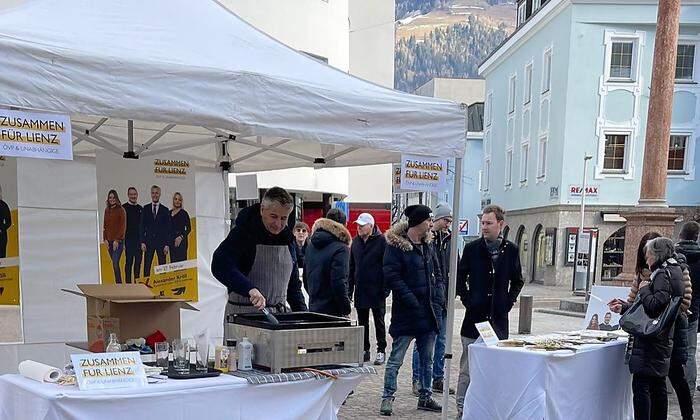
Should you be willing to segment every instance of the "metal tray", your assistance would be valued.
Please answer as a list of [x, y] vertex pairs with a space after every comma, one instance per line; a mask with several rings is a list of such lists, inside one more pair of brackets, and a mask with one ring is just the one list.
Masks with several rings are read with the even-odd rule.
[[190, 366], [190, 370], [189, 373], [181, 373], [176, 371], [170, 366], [169, 370], [162, 373], [170, 379], [191, 379], [200, 378], [215, 377], [219, 376], [222, 372], [220, 370], [209, 368], [207, 372], [200, 372], [195, 370], [193, 366]]
[[280, 324], [276, 325], [269, 322], [263, 313], [250, 313], [233, 315], [233, 319], [229, 318], [229, 322], [236, 324], [272, 330], [290, 330], [320, 328], [348, 327], [353, 325], [350, 319], [311, 312], [292, 312], [288, 313], [274, 313]]

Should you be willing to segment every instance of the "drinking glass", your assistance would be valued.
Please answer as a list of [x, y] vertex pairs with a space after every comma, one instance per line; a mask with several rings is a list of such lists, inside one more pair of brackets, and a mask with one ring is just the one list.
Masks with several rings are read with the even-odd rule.
[[155, 344], [156, 366], [164, 368], [166, 370], [168, 369], [169, 359], [169, 342], [159, 342]]
[[208, 360], [209, 346], [205, 343], [195, 343], [194, 347], [195, 355], [195, 370], [198, 372], [208, 372]]
[[190, 353], [190, 349], [188, 340], [184, 339], [174, 339], [172, 345], [173, 348], [174, 362], [173, 364], [174, 370], [180, 373], [189, 373], [190, 358], [189, 360]]

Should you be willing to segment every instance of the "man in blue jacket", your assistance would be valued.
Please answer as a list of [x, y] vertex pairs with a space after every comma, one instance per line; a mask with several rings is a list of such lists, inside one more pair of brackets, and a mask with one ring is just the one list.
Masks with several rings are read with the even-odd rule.
[[294, 238], [287, 224], [289, 215], [293, 207], [293, 199], [283, 188], [273, 187], [266, 192], [260, 204], [256, 204], [241, 210], [236, 219], [235, 225], [227, 237], [214, 252], [211, 269], [216, 279], [228, 288], [229, 298], [225, 315], [254, 312], [266, 307], [272, 312], [286, 312], [288, 303], [293, 311], [307, 311], [295, 258]]
[[433, 226], [433, 214], [429, 207], [422, 205], [413, 205], [406, 208], [404, 212], [409, 221], [398, 223], [386, 233], [387, 244], [383, 263], [384, 279], [393, 294], [391, 323], [389, 332], [393, 339], [391, 353], [386, 365], [383, 397], [380, 409], [381, 415], [391, 415], [393, 411], [393, 403], [397, 385], [397, 376], [410, 343], [415, 339], [420, 361], [421, 373], [420, 395], [417, 408], [421, 410], [434, 411], [441, 411], [441, 405], [432, 398], [432, 360], [436, 334], [439, 329], [440, 316], [445, 305], [444, 280], [438, 259], [430, 242], [430, 233]]

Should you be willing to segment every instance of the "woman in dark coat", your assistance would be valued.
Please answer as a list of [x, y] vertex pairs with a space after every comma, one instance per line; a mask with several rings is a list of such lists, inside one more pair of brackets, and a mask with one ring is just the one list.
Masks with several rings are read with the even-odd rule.
[[[631, 353], [629, 357], [629, 369], [633, 376], [632, 384], [635, 419], [666, 419], [668, 406], [666, 387], [666, 377], [669, 373], [673, 343], [674, 325], [656, 337], [631, 336]], [[649, 281], [643, 280], [639, 282], [637, 299], [640, 299], [647, 315], [653, 318], [660, 316], [671, 302], [673, 296], [683, 297], [684, 289], [682, 269], [675, 259], [674, 244], [669, 238], [656, 238], [649, 241], [644, 248], [646, 262], [652, 271]], [[616, 299], [609, 304], [612, 311], [623, 314], [631, 307], [631, 303]]]
[[[688, 338], [687, 332], [688, 326], [688, 310], [691, 304], [692, 292], [692, 285], [689, 272], [684, 261], [684, 256], [678, 259], [683, 270], [683, 281], [684, 293], [679, 315], [675, 324], [671, 360], [668, 376], [670, 382], [677, 396], [683, 419], [693, 419], [693, 412], [692, 395], [685, 372], [685, 366], [687, 358]], [[633, 303], [638, 293], [638, 286], [641, 281], [650, 281], [651, 273], [645, 259], [645, 253], [644, 248], [649, 240], [660, 237], [660, 233], [650, 232], [643, 236], [638, 247], [636, 269], [637, 274], [630, 291], [628, 302]]]
[[171, 224], [173, 232], [173, 242], [170, 249], [171, 262], [178, 262], [187, 260], [188, 242], [188, 236], [191, 231], [190, 215], [183, 208], [183, 200], [182, 195], [177, 191], [173, 196], [173, 207], [171, 211]]

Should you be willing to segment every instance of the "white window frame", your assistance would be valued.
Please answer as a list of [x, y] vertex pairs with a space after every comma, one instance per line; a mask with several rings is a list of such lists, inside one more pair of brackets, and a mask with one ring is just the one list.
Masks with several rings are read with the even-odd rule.
[[534, 14], [541, 6], [541, 0], [533, 0], [533, 7], [532, 14]]
[[[604, 79], [607, 83], [630, 84], [640, 83], [640, 70], [641, 66], [642, 50], [645, 44], [643, 32], [638, 31], [633, 33], [619, 32], [605, 30], [605, 60]], [[618, 42], [630, 42], [633, 44], [632, 59], [630, 78], [625, 78], [611, 77], [610, 71], [613, 43]]]
[[538, 143], [537, 166], [536, 183], [545, 182], [547, 173], [546, 166], [547, 153], [548, 143], [548, 133], [540, 136]]
[[[668, 178], [691, 180], [695, 180], [695, 132], [691, 130], [672, 129], [670, 135], [673, 136], [687, 136], [684, 159], [684, 167], [682, 171], [672, 171], [668, 170], [667, 173]], [[668, 141], [670, 142], [670, 136]]]
[[533, 69], [533, 61], [528, 62], [530, 63], [525, 64], [524, 69], [523, 97], [523, 105], [525, 106], [531, 103], [532, 99], [532, 91]]
[[[520, 186], [522, 187], [527, 185], [528, 177], [530, 153], [530, 142], [522, 142], [520, 152]], [[527, 153], [523, 152], [527, 149]]]
[[[694, 36], [689, 36], [679, 35], [678, 40], [678, 45], [691, 45], [695, 46], [695, 52], [693, 64], [693, 70], [692, 75], [690, 79], [675, 79], [675, 84], [688, 84], [697, 83], [697, 77], [698, 73], [697, 69], [700, 61], [698, 58], [698, 54], [700, 45], [700, 35]], [[674, 74], [675, 72], [675, 64], [674, 66]]]
[[[598, 161], [596, 167], [596, 172], [599, 177], [604, 178], [620, 178], [631, 179], [633, 175], [632, 164], [633, 148], [636, 136], [635, 130], [628, 128], [620, 128], [611, 127], [602, 129], [599, 141], [599, 148]], [[629, 137], [625, 145], [625, 154], [622, 170], [608, 169], [604, 169], [605, 144], [606, 136], [609, 135], [625, 135]]]
[[491, 160], [490, 156], [486, 156], [484, 160], [484, 165], [482, 177], [483, 184], [482, 185], [482, 192], [487, 193], [489, 192], [489, 187], [491, 171]]
[[516, 27], [517, 27], [523, 24], [527, 19], [527, 1], [523, 1], [517, 8], [517, 20]]
[[[531, 128], [532, 122], [532, 115], [531, 108], [528, 104], [528, 106], [524, 108], [522, 113], [521, 134], [521, 142], [529, 142], [531, 134], [532, 126]], [[525, 130], [527, 125], [527, 131]]]
[[513, 147], [511, 146], [506, 148], [505, 154], [504, 177], [504, 189], [507, 190], [511, 188], [512, 186], [513, 161]]
[[486, 127], [490, 127], [492, 123], [493, 109], [493, 91], [489, 91], [487, 95], [486, 102], [485, 118], [486, 122]]
[[[511, 147], [514, 145], [515, 135], [515, 117], [512, 115], [508, 117], [506, 127], [506, 147]], [[511, 129], [512, 126], [512, 131]]]
[[511, 115], [514, 114], [516, 106], [517, 77], [515, 73], [509, 77], [508, 84], [508, 92], [507, 115]]
[[553, 46], [550, 46], [545, 49], [543, 53], [542, 64], [542, 75], [541, 92], [543, 95], [551, 92], [552, 77], [553, 57]]

